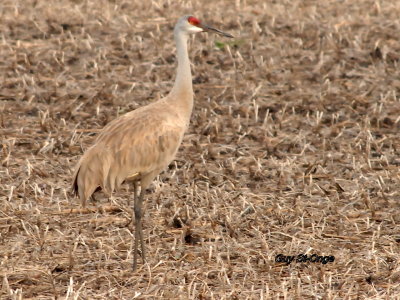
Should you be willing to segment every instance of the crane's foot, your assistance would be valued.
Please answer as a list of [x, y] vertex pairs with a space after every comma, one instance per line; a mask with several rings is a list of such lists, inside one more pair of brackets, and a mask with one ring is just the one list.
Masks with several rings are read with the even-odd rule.
[[[133, 271], [136, 271], [138, 263], [137, 265], [137, 256], [136, 254], [136, 259], [134, 256], [133, 263]], [[141, 254], [143, 264], [147, 263], [146, 262], [146, 260], [143, 256], [143, 253], [140, 253], [140, 256]]]

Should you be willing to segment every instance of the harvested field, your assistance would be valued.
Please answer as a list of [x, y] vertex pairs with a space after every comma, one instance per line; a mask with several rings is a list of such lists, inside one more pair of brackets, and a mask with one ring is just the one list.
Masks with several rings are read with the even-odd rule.
[[[0, 137], [0, 299], [396, 299], [400, 299], [400, 68], [400, 1], [381, 0], [339, 1], [268, 0], [206, 1], [2, 0], [0, 7]], [[190, 127], [174, 163], [154, 182], [145, 202], [144, 231], [148, 260], [132, 273], [132, 200], [128, 185], [110, 199], [100, 192], [85, 210], [69, 191], [73, 169], [78, 159], [102, 127], [117, 116], [165, 96], [172, 87], [176, 66], [172, 29], [179, 16], [190, 13], [237, 37], [233, 40], [200, 33], [189, 44], [194, 81], [195, 105]], [[289, 256], [306, 255], [335, 256], [334, 262], [275, 262], [278, 254]]]

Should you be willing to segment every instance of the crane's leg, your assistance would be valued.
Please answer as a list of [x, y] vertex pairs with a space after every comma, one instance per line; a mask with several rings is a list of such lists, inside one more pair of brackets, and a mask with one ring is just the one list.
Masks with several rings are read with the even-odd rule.
[[[144, 265], [146, 259], [145, 258], [145, 251], [143, 235], [142, 225], [142, 221], [140, 217], [140, 228], [139, 232], [140, 236], [141, 249], [141, 253], [143, 262]], [[141, 210], [142, 210], [142, 205], [145, 191], [145, 189], [142, 189], [139, 197], [140, 209]], [[142, 216], [142, 211], [140, 212], [141, 218]]]
[[141, 247], [141, 254], [143, 261], [144, 264], [145, 262], [145, 254], [143, 237], [142, 226], [142, 206], [145, 189], [141, 190], [140, 194], [139, 196], [137, 192], [138, 190], [138, 182], [134, 182], [134, 204], [135, 226], [135, 234], [134, 251], [133, 266], [133, 270], [136, 270], [137, 266], [138, 246], [139, 241], [140, 239]]

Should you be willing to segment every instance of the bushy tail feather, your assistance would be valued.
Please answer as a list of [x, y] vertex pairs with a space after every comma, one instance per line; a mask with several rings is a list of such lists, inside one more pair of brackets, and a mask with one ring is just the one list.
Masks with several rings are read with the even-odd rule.
[[89, 199], [96, 190], [103, 189], [108, 194], [112, 191], [104, 185], [104, 180], [109, 172], [111, 161], [111, 157], [107, 151], [100, 147], [92, 147], [83, 155], [78, 164], [73, 179], [73, 183], [71, 189], [74, 195], [79, 197], [83, 206], [85, 206], [87, 199]]
[[73, 183], [71, 187], [71, 191], [76, 198], [79, 194], [79, 189], [77, 180], [80, 168], [80, 167], [78, 168], [77, 169], [74, 174]]

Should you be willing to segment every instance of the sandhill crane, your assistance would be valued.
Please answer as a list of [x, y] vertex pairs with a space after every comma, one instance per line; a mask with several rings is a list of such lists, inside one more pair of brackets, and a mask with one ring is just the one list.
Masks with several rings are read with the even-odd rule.
[[233, 36], [204, 24], [198, 19], [192, 16], [182, 16], [174, 27], [174, 37], [177, 49], [177, 55], [178, 65], [176, 78], [172, 89], [168, 95], [164, 98], [130, 112], [114, 120], [105, 126], [93, 144], [82, 156], [76, 167], [73, 182], [73, 191], [80, 198], [83, 206], [96, 190], [100, 188], [110, 195], [115, 189], [116, 191], [125, 180], [133, 181], [134, 193], [135, 237], [134, 247], [133, 270], [137, 268], [138, 240], [141, 244], [141, 254], [144, 264], [145, 256], [142, 228], [142, 204], [145, 190], [159, 173], [166, 168], [174, 158], [189, 123], [193, 105], [193, 98], [192, 79], [187, 47], [187, 41], [190, 34], [206, 31], [213, 32], [226, 37], [233, 37]]

